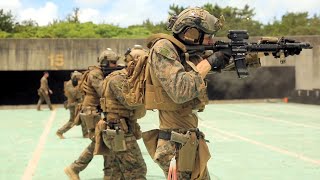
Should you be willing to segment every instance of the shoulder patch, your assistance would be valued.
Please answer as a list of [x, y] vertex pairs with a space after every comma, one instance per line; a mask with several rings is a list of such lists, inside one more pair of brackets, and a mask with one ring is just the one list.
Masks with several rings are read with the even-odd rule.
[[173, 45], [170, 41], [165, 39], [162, 39], [155, 43], [155, 45], [153, 47], [154, 51], [159, 54], [169, 59], [175, 60], [179, 60], [179, 57], [177, 51]]
[[161, 55], [165, 56], [169, 56], [170, 52], [167, 48], [163, 47], [165, 48], [161, 48], [159, 52]]

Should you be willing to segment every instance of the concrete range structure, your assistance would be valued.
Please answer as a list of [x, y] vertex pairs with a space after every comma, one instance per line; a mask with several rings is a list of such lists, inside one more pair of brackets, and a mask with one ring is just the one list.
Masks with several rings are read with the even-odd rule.
[[[106, 48], [111, 48], [120, 54], [124, 54], [128, 47], [131, 47], [135, 44], [146, 46], [145, 39], [2, 39], [0, 42], [0, 72], [4, 74], [15, 71], [22, 72], [28, 76], [26, 71], [39, 73], [43, 71], [51, 71], [53, 74], [52, 78], [57, 77], [56, 75], [67, 71], [78, 70], [83, 70], [92, 65], [97, 64], [97, 57], [100, 52]], [[295, 36], [287, 37], [303, 42], [308, 42], [313, 46], [313, 50], [303, 50], [299, 56], [288, 57], [285, 64], [280, 64], [279, 59], [276, 59], [271, 56], [261, 58], [261, 64], [263, 68], [268, 69], [277, 67], [282, 72], [281, 77], [272, 77], [280, 79], [286, 75], [293, 76], [285, 72], [290, 68], [294, 68], [295, 77], [287, 79], [295, 86], [297, 97], [301, 96], [320, 97], [320, 36]], [[249, 41], [257, 41], [261, 37], [250, 37]], [[216, 40], [221, 40], [228, 41], [228, 39], [217, 37]], [[60, 83], [60, 79], [56, 80], [52, 79]], [[254, 80], [260, 84], [260, 80]], [[269, 96], [268, 98], [279, 98]], [[231, 76], [236, 81], [236, 77]], [[11, 82], [14, 80], [6, 80]]]

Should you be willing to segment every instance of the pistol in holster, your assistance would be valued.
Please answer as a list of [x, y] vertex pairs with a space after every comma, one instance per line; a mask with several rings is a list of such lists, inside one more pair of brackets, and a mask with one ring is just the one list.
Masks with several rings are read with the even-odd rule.
[[178, 133], [174, 131], [171, 131], [171, 136], [170, 141], [177, 143], [178, 143], [178, 146], [176, 147], [178, 151], [178, 170], [181, 171], [185, 171], [192, 172], [194, 167], [197, 151], [198, 145], [198, 141], [196, 133], [194, 132], [187, 131], [187, 133], [186, 134]]
[[129, 132], [129, 128], [127, 122], [125, 118], [119, 118], [121, 119], [113, 120], [107, 120], [107, 123], [110, 129], [118, 129], [124, 131], [124, 133], [128, 133]]
[[102, 131], [102, 135], [103, 141], [107, 147], [111, 150], [115, 152], [124, 151], [128, 150], [126, 145], [124, 131], [120, 129], [107, 129]]

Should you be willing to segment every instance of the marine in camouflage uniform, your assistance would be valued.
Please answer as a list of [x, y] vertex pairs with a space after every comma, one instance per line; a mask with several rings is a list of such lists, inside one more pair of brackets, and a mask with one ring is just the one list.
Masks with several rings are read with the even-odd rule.
[[[133, 105], [128, 103], [129, 101], [126, 95], [129, 89], [128, 82], [128, 68], [133, 68], [129, 65], [127, 69], [123, 69], [118, 71], [114, 71], [105, 78], [103, 87], [104, 91], [100, 102], [104, 113], [106, 114], [106, 118], [98, 123], [96, 130], [96, 145], [95, 154], [107, 156], [105, 163], [106, 168], [104, 170], [104, 180], [123, 179], [145, 180], [146, 178], [147, 168], [138, 145], [137, 140], [141, 138], [141, 132], [139, 124], [137, 123], [137, 119], [143, 117], [146, 111], [143, 104], [139, 105]], [[104, 129], [109, 129], [113, 130], [117, 129], [124, 132], [124, 141], [126, 148], [121, 150], [117, 149], [111, 145], [110, 139], [104, 139], [101, 137]], [[131, 61], [138, 61], [140, 57], [147, 55], [147, 52], [140, 46], [136, 46], [128, 51], [131, 51], [126, 54], [126, 62]]]
[[[73, 127], [75, 116], [75, 112], [77, 107], [79, 103], [81, 103], [83, 99], [83, 95], [80, 90], [78, 81], [79, 82], [81, 78], [82, 73], [78, 72], [79, 71], [75, 71], [71, 73], [71, 78], [69, 81], [65, 82], [64, 89], [64, 94], [67, 98], [67, 102], [66, 107], [70, 112], [70, 116], [69, 121], [60, 128], [56, 133], [59, 138], [64, 139], [63, 133], [64, 134], [65, 133]], [[81, 125], [83, 137], [85, 137], [89, 134], [86, 128], [84, 123], [82, 121]]]
[[[152, 36], [148, 39], [148, 46], [150, 50], [147, 67], [145, 105], [146, 109], [159, 109], [159, 115], [160, 125], [159, 129], [148, 131], [143, 133], [143, 139], [149, 153], [153, 159], [160, 167], [167, 178], [170, 171], [170, 162], [173, 158], [177, 160], [177, 175], [178, 179], [210, 179], [209, 173], [206, 165], [210, 157], [209, 149], [204, 139], [204, 134], [198, 128], [198, 121], [197, 112], [202, 111], [207, 103], [206, 85], [203, 79], [211, 69], [224, 68], [220, 65], [225, 63], [224, 55], [220, 52], [215, 53], [205, 59], [199, 56], [188, 58], [189, 54], [186, 51], [185, 45], [209, 44], [212, 40], [212, 34], [222, 27], [222, 20], [215, 17], [204, 10], [199, 8], [189, 8], [169, 20], [169, 27], [173, 32], [173, 36], [163, 34], [159, 34]], [[183, 144], [173, 140], [172, 132], [176, 132], [180, 137], [188, 137], [187, 143]], [[190, 148], [183, 148], [188, 144]]]
[[49, 94], [52, 94], [52, 90], [50, 89], [48, 85], [48, 81], [47, 78], [49, 77], [49, 73], [48, 72], [44, 72], [44, 74], [40, 81], [40, 88], [38, 90], [39, 99], [37, 105], [37, 110], [41, 110], [40, 105], [41, 107], [41, 104], [45, 101], [47, 104], [50, 110], [53, 110], [51, 103]]
[[79, 179], [79, 173], [86, 168], [93, 158], [93, 154], [95, 143], [94, 137], [94, 133], [95, 127], [100, 118], [100, 99], [102, 91], [102, 85], [104, 77], [110, 72], [111, 68], [111, 64], [115, 64], [118, 59], [118, 57], [115, 52], [109, 48], [102, 52], [98, 59], [100, 66], [93, 66], [89, 67], [87, 72], [84, 72], [83, 78], [80, 87], [84, 93], [84, 99], [82, 103], [82, 108], [80, 114], [81, 121], [84, 122], [88, 130], [89, 137], [92, 141], [88, 146], [82, 153], [79, 158], [75, 161], [69, 166], [64, 169], [65, 173], [69, 176], [70, 179], [75, 180]]

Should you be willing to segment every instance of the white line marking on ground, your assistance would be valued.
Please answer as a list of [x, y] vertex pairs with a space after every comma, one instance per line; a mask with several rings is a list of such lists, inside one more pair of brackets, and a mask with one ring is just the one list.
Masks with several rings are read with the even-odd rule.
[[51, 127], [56, 115], [56, 110], [53, 110], [45, 126], [45, 128], [43, 132], [40, 137], [38, 144], [35, 150], [32, 155], [32, 157], [29, 161], [28, 165], [22, 177], [22, 180], [32, 180], [32, 178], [34, 174], [37, 167], [38, 161], [39, 163], [40, 157], [42, 152], [48, 135], [50, 131]]
[[303, 123], [298, 123], [292, 122], [285, 120], [278, 119], [270, 117], [263, 116], [249, 113], [242, 112], [226, 109], [215, 108], [215, 109], [219, 109], [220, 110], [229, 112], [234, 113], [240, 114], [253, 117], [258, 117], [256, 118], [262, 119], [278, 122], [282, 122], [290, 125], [302, 127], [316, 129], [320, 129], [320, 127], [318, 126], [302, 124]]
[[265, 104], [260, 104], [265, 106], [266, 105], [270, 107], [272, 109], [284, 109], [284, 108], [288, 111], [293, 112], [313, 114], [319, 114], [320, 112], [320, 110], [319, 105], [312, 105], [304, 104], [286, 103], [281, 104], [273, 103], [269, 103]]
[[[271, 108], [255, 106], [254, 107], [252, 106], [247, 106], [245, 107], [257, 110], [261, 110], [269, 112], [279, 112], [285, 114], [291, 114], [300, 116], [303, 115], [305, 117], [314, 117], [318, 118], [320, 117], [319, 114], [315, 113], [306, 112], [304, 109], [302, 112], [300, 108], [300, 111], [291, 110], [287, 110], [282, 108], [276, 107], [278, 108]], [[240, 106], [235, 106], [238, 107], [242, 107]], [[283, 110], [278, 110], [281, 109]]]
[[234, 133], [232, 133], [216, 128], [209, 125], [200, 124], [200, 126], [202, 126], [208, 128], [217, 132], [233, 138], [236, 138], [249, 143], [262, 147], [263, 147], [272, 151], [287, 155], [301, 160], [304, 161], [317, 165], [320, 165], [320, 160], [313, 159], [311, 158], [298, 153], [293, 152], [274, 146], [262, 143], [262, 142], [257, 141], [241, 136]]

